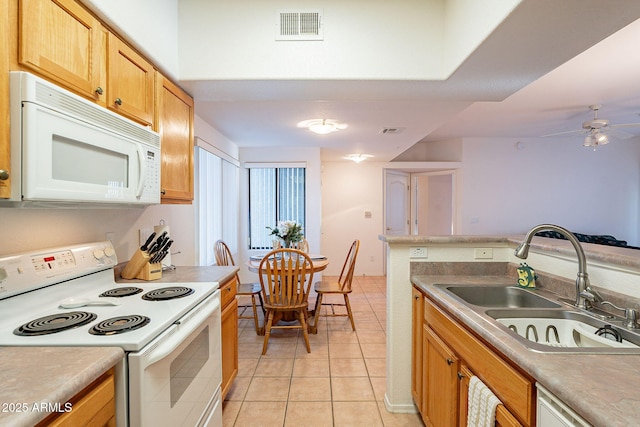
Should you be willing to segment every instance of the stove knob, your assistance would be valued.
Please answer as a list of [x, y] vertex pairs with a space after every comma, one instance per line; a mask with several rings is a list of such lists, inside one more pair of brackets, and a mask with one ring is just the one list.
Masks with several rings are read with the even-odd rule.
[[115, 252], [113, 248], [111, 247], [107, 247], [104, 249], [104, 253], [107, 257], [111, 257], [115, 255]]
[[94, 257], [98, 260], [99, 260], [105, 256], [105, 254], [104, 250], [100, 249], [95, 249], [93, 252]]

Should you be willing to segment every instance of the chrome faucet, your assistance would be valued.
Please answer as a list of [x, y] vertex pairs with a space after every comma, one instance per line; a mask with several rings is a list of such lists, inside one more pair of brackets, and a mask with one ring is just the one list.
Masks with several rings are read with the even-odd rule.
[[544, 230], [555, 231], [561, 234], [571, 242], [576, 252], [578, 260], [578, 270], [576, 282], [576, 295], [575, 306], [582, 309], [589, 310], [591, 306], [587, 298], [589, 287], [589, 279], [586, 270], [586, 258], [582, 247], [573, 233], [562, 227], [551, 224], [542, 224], [534, 227], [527, 233], [523, 242], [518, 247], [515, 252], [515, 256], [522, 259], [527, 259], [531, 241], [534, 235], [539, 232]]

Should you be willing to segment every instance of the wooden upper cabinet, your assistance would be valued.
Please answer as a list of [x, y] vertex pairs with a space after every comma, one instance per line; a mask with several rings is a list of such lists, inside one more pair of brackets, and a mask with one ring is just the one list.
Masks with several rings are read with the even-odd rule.
[[157, 114], [157, 129], [161, 136], [161, 179], [162, 203], [191, 203], [194, 196], [194, 167], [193, 144], [194, 110], [194, 103], [192, 97], [170, 81], [158, 73]]
[[155, 72], [154, 66], [113, 34], [109, 32], [108, 37], [107, 98], [107, 107], [134, 120], [146, 125], [153, 125], [154, 114]]
[[105, 30], [95, 17], [73, 0], [20, 0], [19, 5], [18, 63], [23, 66], [36, 72], [90, 99], [100, 100], [100, 92], [104, 92], [103, 69], [105, 54], [103, 50]]

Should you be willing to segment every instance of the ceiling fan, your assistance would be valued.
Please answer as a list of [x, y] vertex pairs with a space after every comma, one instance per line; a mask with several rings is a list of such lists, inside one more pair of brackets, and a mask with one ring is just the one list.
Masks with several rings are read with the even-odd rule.
[[598, 118], [598, 112], [601, 107], [600, 103], [588, 106], [594, 113], [593, 119], [582, 123], [582, 129], [544, 135], [542, 137], [547, 137], [574, 134], [579, 134], [584, 135], [584, 140], [583, 145], [586, 147], [596, 147], [600, 145], [604, 145], [610, 142], [610, 138], [613, 137], [620, 139], [626, 139], [635, 136], [629, 133], [617, 130], [616, 128], [625, 127], [640, 127], [640, 123], [631, 123], [610, 125], [609, 120]]

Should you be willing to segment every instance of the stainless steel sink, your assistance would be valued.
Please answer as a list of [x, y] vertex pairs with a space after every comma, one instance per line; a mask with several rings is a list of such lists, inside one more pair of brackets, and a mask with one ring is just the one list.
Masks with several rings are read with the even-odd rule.
[[573, 310], [517, 309], [490, 309], [485, 311], [486, 315], [495, 320], [527, 346], [535, 350], [547, 352], [551, 351], [601, 353], [640, 353], [640, 331], [628, 329], [593, 317], [587, 314]]
[[467, 303], [477, 306], [486, 307], [515, 308], [560, 308], [561, 305], [536, 294], [531, 291], [513, 286], [476, 286], [446, 285], [446, 290], [455, 295]]
[[640, 330], [624, 327], [622, 318], [602, 319], [593, 314], [562, 302], [556, 295], [542, 291], [532, 291], [514, 286], [494, 285], [439, 284], [435, 286], [466, 305], [475, 313], [505, 332], [530, 350], [547, 353], [612, 354], [640, 354]]

